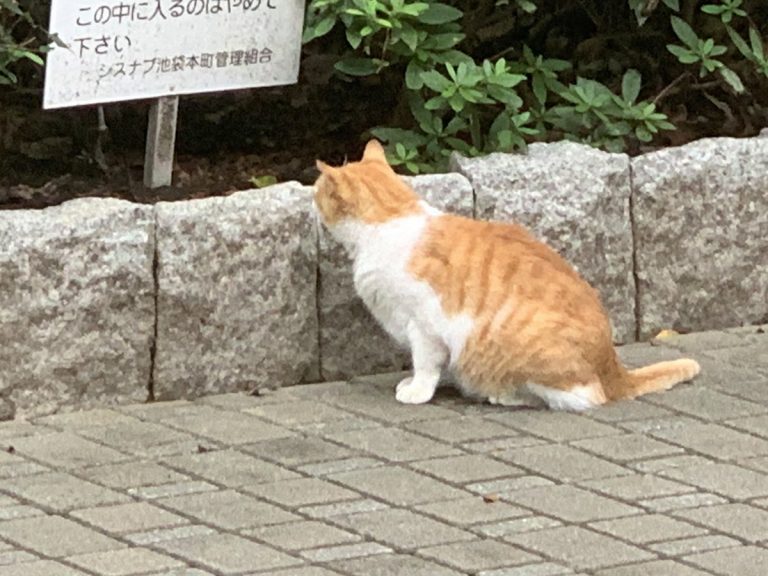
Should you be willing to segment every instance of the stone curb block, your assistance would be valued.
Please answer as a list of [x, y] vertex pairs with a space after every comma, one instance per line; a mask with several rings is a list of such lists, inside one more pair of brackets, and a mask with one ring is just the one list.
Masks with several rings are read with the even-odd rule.
[[[120, 200], [92, 198], [75, 200], [44, 210], [0, 211], [0, 419], [51, 413], [67, 407], [142, 401], [150, 384], [160, 400], [326, 379], [330, 380], [404, 368], [410, 360], [381, 330], [355, 295], [349, 258], [319, 225], [312, 203], [312, 188], [292, 182], [224, 197], [145, 206]], [[432, 204], [451, 213], [521, 222], [563, 253], [603, 295], [619, 341], [632, 341], [638, 328], [642, 339], [665, 327], [699, 331], [766, 320], [768, 306], [768, 138], [741, 139], [720, 138], [704, 140], [631, 159], [573, 143], [533, 144], [527, 155], [495, 154], [479, 159], [453, 158], [455, 173], [414, 177], [407, 180]]]
[[5, 417], [35, 415], [53, 412], [66, 405], [89, 406], [119, 402], [138, 402], [146, 399], [150, 373], [150, 354], [154, 324], [154, 287], [152, 269], [154, 246], [153, 208], [120, 200], [91, 198], [74, 200], [43, 210], [0, 211], [0, 390], [0, 409]]
[[452, 159], [453, 167], [469, 179], [475, 191], [477, 218], [516, 222], [525, 226], [558, 251], [599, 291], [613, 323], [615, 341], [626, 342], [635, 340], [635, 292], [632, 267], [633, 249], [629, 202], [631, 191], [629, 156], [622, 154], [609, 154], [581, 144], [564, 141], [550, 144], [532, 144], [527, 155], [497, 153], [481, 158], [466, 158], [456, 155]]
[[[321, 374], [325, 380], [334, 380], [386, 371], [400, 371], [410, 363], [410, 356], [398, 347], [376, 322], [355, 293], [352, 275], [351, 262], [342, 246], [330, 237], [325, 229], [320, 226], [320, 245], [319, 262], [320, 278], [318, 300], [320, 324]], [[427, 202], [445, 211], [471, 216], [473, 212], [473, 193], [469, 180], [458, 174], [438, 174], [405, 178]]]
[[768, 137], [746, 139], [718, 138], [700, 140], [681, 147], [665, 149], [632, 159], [634, 194], [633, 216], [636, 241], [636, 262], [639, 302], [640, 339], [645, 338], [664, 328], [692, 330], [714, 329], [765, 321], [768, 316]]
[[154, 394], [157, 399], [174, 399], [278, 385], [296, 384], [317, 372], [318, 333], [316, 295], [317, 274], [317, 238], [311, 188], [291, 182], [262, 189], [237, 193], [228, 197], [157, 204], [157, 345], [154, 368]]

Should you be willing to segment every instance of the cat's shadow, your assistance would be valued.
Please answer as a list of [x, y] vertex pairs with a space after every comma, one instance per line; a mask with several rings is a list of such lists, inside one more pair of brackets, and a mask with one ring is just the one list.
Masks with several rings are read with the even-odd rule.
[[456, 383], [454, 378], [448, 376], [442, 378], [438, 387], [431, 401], [432, 404], [459, 407], [485, 413], [496, 413], [501, 410], [506, 412], [513, 411], [539, 411], [546, 406], [534, 395], [521, 393], [509, 398], [507, 404], [491, 404], [487, 399], [465, 394]]

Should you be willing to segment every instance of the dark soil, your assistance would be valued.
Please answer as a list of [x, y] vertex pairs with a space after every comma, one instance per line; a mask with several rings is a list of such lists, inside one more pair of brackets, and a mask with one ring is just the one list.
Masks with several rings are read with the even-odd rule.
[[175, 160], [172, 186], [150, 189], [143, 187], [143, 156], [139, 150], [128, 150], [121, 154], [114, 153], [107, 155], [108, 170], [102, 171], [95, 166], [76, 167], [73, 171], [58, 175], [44, 166], [25, 172], [16, 172], [15, 176], [24, 183], [11, 184], [6, 176], [0, 184], [0, 209], [40, 208], [58, 204], [66, 200], [81, 197], [115, 197], [143, 203], [182, 200], [227, 195], [237, 191], [256, 187], [252, 179], [263, 182], [297, 180], [307, 184], [313, 182], [316, 176], [313, 153], [299, 157], [287, 151], [256, 154], [243, 152], [217, 153], [205, 156], [179, 154]]
[[148, 107], [146, 102], [105, 105], [106, 132], [99, 138], [97, 107], [47, 111], [39, 110], [40, 93], [21, 95], [0, 92], [0, 209], [41, 208], [82, 196], [113, 197], [148, 203], [215, 196], [289, 180], [310, 184], [316, 179], [315, 159], [320, 158], [331, 163], [343, 163], [347, 154], [353, 157], [362, 151], [366, 129], [390, 120], [397, 98], [375, 82], [368, 85], [307, 86], [243, 91], [216, 96], [181, 97], [172, 186], [151, 190], [143, 186], [143, 160]]

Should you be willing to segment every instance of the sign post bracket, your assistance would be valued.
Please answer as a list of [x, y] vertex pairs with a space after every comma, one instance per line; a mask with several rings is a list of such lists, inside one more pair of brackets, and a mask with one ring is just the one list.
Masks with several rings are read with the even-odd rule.
[[144, 186], [151, 189], [171, 185], [173, 166], [179, 96], [164, 96], [153, 101], [150, 108], [145, 155], [144, 178]]

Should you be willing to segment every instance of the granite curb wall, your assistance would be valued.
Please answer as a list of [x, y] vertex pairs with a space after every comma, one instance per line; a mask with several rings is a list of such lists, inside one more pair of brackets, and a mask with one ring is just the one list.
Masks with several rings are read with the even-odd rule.
[[[292, 182], [222, 197], [145, 206], [115, 199], [78, 199], [44, 210], [0, 211], [0, 420], [148, 398], [171, 399], [335, 379], [402, 369], [409, 362], [370, 317], [353, 291], [349, 259], [318, 223], [313, 207], [311, 187]], [[480, 218], [519, 221], [563, 254], [600, 291], [612, 318], [617, 343], [646, 339], [660, 329], [703, 330], [767, 321], [768, 313], [768, 137], [745, 139], [714, 138], [631, 158], [572, 143], [533, 144], [526, 155], [496, 154], [477, 159], [452, 158], [452, 173], [409, 178], [416, 191], [443, 210]]]

